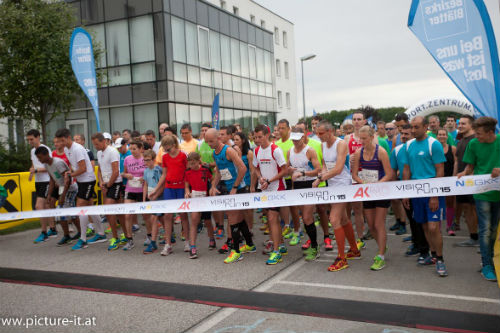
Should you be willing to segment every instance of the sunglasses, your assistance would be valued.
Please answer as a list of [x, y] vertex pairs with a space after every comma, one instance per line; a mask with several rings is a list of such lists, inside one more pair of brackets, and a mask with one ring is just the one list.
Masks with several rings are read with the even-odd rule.
[[396, 128], [385, 128], [386, 131], [390, 130], [394, 130]]

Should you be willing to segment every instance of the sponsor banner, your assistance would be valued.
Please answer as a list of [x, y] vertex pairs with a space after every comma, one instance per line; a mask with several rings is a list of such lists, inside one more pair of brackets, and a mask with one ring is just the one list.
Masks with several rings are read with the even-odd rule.
[[488, 175], [480, 175], [460, 178], [452, 177], [378, 183], [308, 189], [241, 194], [222, 196], [186, 199], [166, 200], [138, 203], [107, 205], [33, 211], [0, 214], [0, 221], [24, 218], [59, 216], [94, 215], [137, 214], [220, 211], [263, 208], [287, 206], [297, 206], [307, 204], [323, 204], [364, 201], [439, 196], [450, 196], [480, 193], [500, 190], [500, 177], [492, 178]]

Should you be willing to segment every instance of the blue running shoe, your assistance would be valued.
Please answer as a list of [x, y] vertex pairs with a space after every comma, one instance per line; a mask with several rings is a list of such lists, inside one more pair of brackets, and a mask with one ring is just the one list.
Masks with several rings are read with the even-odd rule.
[[118, 249], [120, 244], [120, 241], [118, 239], [114, 238], [113, 237], [110, 241], [108, 248], [108, 251], [113, 251]]
[[412, 237], [410, 236], [403, 238], [402, 242], [403, 241], [404, 242], [408, 242], [412, 240]]
[[141, 227], [137, 224], [134, 224], [132, 227], [132, 231], [135, 232], [139, 230], [140, 228]]
[[97, 234], [95, 236], [87, 241], [88, 244], [98, 243], [105, 242], [107, 241], [107, 237], [105, 235], [101, 235]]
[[483, 267], [481, 271], [481, 274], [486, 280], [491, 281], [497, 281], [497, 279], [494, 268], [490, 265], [487, 265]]
[[77, 250], [83, 249], [88, 247], [88, 246], [87, 242], [85, 242], [80, 239], [79, 239], [77, 243], [78, 244], [76, 244], [70, 249], [74, 251]]
[[275, 265], [282, 261], [282, 256], [280, 252], [278, 251], [272, 251], [267, 261], [266, 262], [267, 265]]
[[156, 242], [151, 242], [148, 246], [143, 252], [143, 254], [151, 254], [157, 251], [158, 249], [157, 244], [156, 246]]
[[48, 235], [42, 232], [41, 232], [39, 236], [34, 240], [35, 245], [36, 244], [47, 241], [48, 239]]
[[427, 265], [432, 265], [436, 263], [436, 259], [429, 255], [424, 256], [426, 257], [420, 256], [418, 259], [418, 264], [420, 265], [429, 266]]
[[280, 245], [279, 247], [279, 251], [281, 255], [287, 255], [288, 253], [288, 251], [285, 245]]
[[405, 256], [411, 256], [418, 255], [420, 253], [419, 250], [412, 245], [411, 245], [405, 253]]
[[53, 230], [49, 228], [48, 233], [47, 231], [47, 236], [50, 237], [57, 237], [58, 232], [56, 231], [58, 230]]
[[436, 271], [440, 277], [444, 277], [448, 276], [448, 273], [444, 262], [440, 260], [439, 259], [436, 263]]

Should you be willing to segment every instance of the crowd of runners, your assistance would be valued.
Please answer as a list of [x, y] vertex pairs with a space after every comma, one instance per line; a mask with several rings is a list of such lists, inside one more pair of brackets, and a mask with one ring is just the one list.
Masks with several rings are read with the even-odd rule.
[[[492, 118], [463, 116], [458, 121], [451, 116], [441, 128], [438, 116], [408, 118], [406, 114], [398, 114], [392, 122], [378, 122], [375, 129], [368, 124], [363, 109], [356, 112], [338, 128], [318, 116], [313, 117], [311, 133], [306, 123], [300, 122], [291, 126], [287, 119], [280, 120], [276, 126], [258, 125], [251, 132], [237, 124], [215, 129], [209, 124], [203, 124], [196, 140], [188, 123], [181, 126], [180, 137], [166, 124], [159, 125], [159, 137], [152, 129], [142, 133], [126, 129], [121, 132], [93, 134], [90, 140], [97, 154], [85, 148], [85, 136], [64, 128], [57, 131], [53, 140], [54, 151], [40, 142], [40, 133], [34, 129], [27, 132], [27, 139], [32, 147], [30, 177], [34, 177], [36, 188], [36, 209], [94, 205], [96, 200], [95, 187], [97, 183], [101, 191], [104, 205], [200, 197], [233, 195], [238, 193], [280, 191], [328, 186], [332, 188], [354, 184], [481, 174], [500, 175], [500, 135], [495, 134], [496, 120]], [[361, 258], [367, 240], [374, 239], [378, 250], [370, 269], [381, 270], [386, 266], [387, 244], [386, 216], [391, 208], [397, 222], [388, 228], [411, 243], [404, 255], [417, 258], [418, 265], [434, 265], [438, 276], [448, 276], [443, 253], [443, 233], [452, 236], [462, 227], [460, 221], [463, 214], [470, 238], [454, 245], [464, 247], [479, 247], [482, 261], [481, 274], [488, 280], [496, 280], [493, 262], [493, 249], [499, 221], [500, 191], [486, 193], [453, 197], [435, 197], [326, 204], [309, 204], [306, 200], [302, 206], [269, 208], [256, 212], [263, 224], [254, 226], [254, 210], [232, 210], [217, 212], [142, 215], [146, 230], [143, 253], [167, 256], [173, 252], [175, 241], [184, 240], [183, 249], [192, 260], [198, 257], [197, 239], [202, 226], [206, 226], [210, 248], [228, 256], [223, 261], [228, 264], [242, 260], [244, 254], [258, 251], [252, 235], [259, 229], [269, 236], [262, 249], [270, 266], [280, 263], [291, 247], [301, 247], [306, 261], [315, 261], [320, 255], [320, 247], [333, 252], [335, 241], [338, 255], [327, 270], [338, 271], [348, 268], [352, 261]], [[71, 244], [71, 250], [81, 250], [94, 243], [109, 242], [108, 250], [132, 250], [137, 244], [134, 234], [140, 227], [137, 214], [124, 215], [85, 216], [58, 218], [41, 218], [42, 232], [34, 242], [40, 243], [58, 235], [57, 222], [63, 231], [57, 246]], [[174, 234], [175, 223], [181, 224], [180, 237]]]

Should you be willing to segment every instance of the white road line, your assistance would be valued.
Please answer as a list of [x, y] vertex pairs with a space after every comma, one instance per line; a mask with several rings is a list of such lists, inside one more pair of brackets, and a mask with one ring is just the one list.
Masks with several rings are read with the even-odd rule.
[[[215, 326], [238, 310], [239, 309], [233, 308], [223, 308], [207, 318], [197, 325], [191, 328], [187, 333], [206, 333]], [[288, 267], [284, 269], [267, 281], [253, 289], [250, 291], [264, 292], [270, 289], [277, 284], [282, 280], [286, 278], [301, 267], [306, 263], [304, 260], [299, 260]]]
[[500, 300], [496, 299], [476, 297], [455, 295], [434, 293], [402, 290], [375, 288], [362, 287], [346, 285], [331, 284], [315, 283], [304, 282], [286, 281], [280, 281], [277, 283], [281, 284], [297, 286], [304, 287], [304, 286], [324, 288], [363, 291], [385, 293], [418, 296], [440, 298], [444, 298], [468, 301], [481, 302], [491, 303], [496, 304], [500, 304]]

